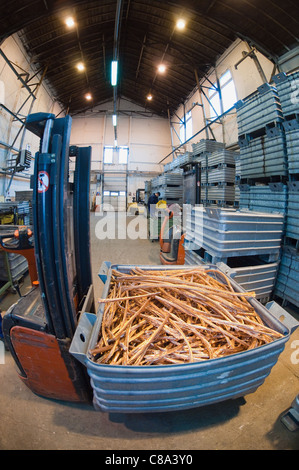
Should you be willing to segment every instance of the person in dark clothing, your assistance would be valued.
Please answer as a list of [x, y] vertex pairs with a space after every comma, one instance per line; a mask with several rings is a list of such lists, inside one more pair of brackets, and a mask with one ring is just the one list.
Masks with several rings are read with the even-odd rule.
[[148, 214], [150, 214], [151, 213], [151, 206], [155, 206], [154, 207], [152, 207], [153, 210], [159, 200], [160, 192], [156, 192], [149, 197], [148, 202]]

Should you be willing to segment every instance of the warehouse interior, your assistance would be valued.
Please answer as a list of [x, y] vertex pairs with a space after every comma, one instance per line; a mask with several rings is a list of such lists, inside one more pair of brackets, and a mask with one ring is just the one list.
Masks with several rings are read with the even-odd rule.
[[[249, 450], [299, 450], [299, 275], [299, 81], [298, 4], [292, 0], [238, 0], [169, 1], [147, 0], [33, 0], [26, 2], [15, 0], [0, 5], [0, 239], [1, 249], [0, 302], [1, 450], [57, 450], [146, 451]], [[282, 337], [267, 344], [221, 357], [209, 355], [209, 361], [142, 366], [122, 365], [115, 354], [115, 365], [102, 365], [91, 358], [85, 344], [99, 347], [95, 339], [100, 324], [113, 266], [124, 276], [133, 267], [170, 272], [215, 269], [221, 279], [229, 279], [234, 289], [244, 294], [268, 326]], [[163, 275], [154, 287], [163, 291]]]

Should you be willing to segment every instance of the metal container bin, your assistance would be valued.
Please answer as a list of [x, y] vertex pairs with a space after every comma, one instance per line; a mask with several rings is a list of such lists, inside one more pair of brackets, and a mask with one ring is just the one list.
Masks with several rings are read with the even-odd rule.
[[[90, 378], [93, 394], [94, 409], [109, 412], [135, 413], [175, 411], [202, 406], [243, 396], [253, 392], [264, 382], [285, 346], [291, 333], [298, 325], [278, 304], [272, 303], [267, 309], [252, 297], [250, 301], [265, 323], [284, 335], [270, 344], [244, 352], [221, 358], [199, 362], [176, 365], [152, 366], [119, 366], [99, 364], [91, 360], [89, 352], [97, 343], [100, 331], [104, 306], [100, 305], [97, 315], [88, 313], [82, 313], [70, 349], [70, 353], [85, 365]], [[104, 284], [102, 298], [106, 297], [109, 291], [112, 268], [124, 273], [129, 273], [135, 266], [112, 265], [107, 262], [101, 269], [99, 274]], [[161, 266], [139, 266], [148, 270], [161, 270]], [[283, 324], [273, 315], [281, 315], [282, 311], [285, 319]], [[236, 291], [245, 291], [232, 280], [232, 284]], [[163, 270], [177, 269], [177, 266], [163, 266]], [[217, 269], [217, 266], [208, 266], [204, 267]], [[180, 269], [189, 269], [188, 266], [181, 266]]]

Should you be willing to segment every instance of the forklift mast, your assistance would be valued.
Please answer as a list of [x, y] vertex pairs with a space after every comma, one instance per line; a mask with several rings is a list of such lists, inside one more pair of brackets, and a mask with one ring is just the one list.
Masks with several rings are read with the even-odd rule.
[[[72, 401], [90, 401], [90, 385], [84, 369], [68, 352], [79, 318], [81, 309], [85, 309], [87, 302], [89, 309], [94, 310], [92, 279], [90, 258], [89, 199], [91, 147], [70, 147], [71, 117], [57, 118], [53, 114], [37, 113], [27, 116], [25, 127], [40, 138], [40, 148], [35, 157], [34, 173], [31, 180], [33, 192], [33, 227], [35, 260], [39, 286], [33, 286], [31, 291], [9, 309], [3, 319], [3, 327], [4, 340], [18, 367], [20, 377], [32, 391], [40, 395], [56, 399]], [[74, 174], [70, 170], [70, 163], [74, 159]]]

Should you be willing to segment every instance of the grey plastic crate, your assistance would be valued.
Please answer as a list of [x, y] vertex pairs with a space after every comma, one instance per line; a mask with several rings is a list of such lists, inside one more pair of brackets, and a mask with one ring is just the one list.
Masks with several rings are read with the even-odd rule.
[[[267, 325], [284, 335], [270, 344], [226, 357], [199, 362], [176, 365], [152, 366], [118, 366], [97, 364], [89, 357], [89, 352], [97, 343], [99, 337], [103, 312], [103, 304], [96, 315], [87, 312], [82, 314], [70, 347], [70, 353], [80, 361], [85, 366], [88, 373], [93, 391], [93, 400], [95, 409], [108, 412], [127, 413], [147, 413], [173, 411], [199, 407], [243, 396], [256, 391], [270, 373], [292, 332], [298, 325], [291, 316], [275, 303], [270, 303], [267, 309], [255, 299], [251, 298], [250, 302], [260, 316]], [[128, 274], [134, 266], [111, 266], [111, 263], [107, 263], [105, 271], [102, 267], [100, 275], [104, 283], [103, 298], [108, 295], [111, 276], [111, 269], [114, 268]], [[161, 266], [140, 266], [144, 269], [156, 269], [161, 270]], [[235, 290], [241, 292], [242, 288], [232, 280], [232, 284]], [[278, 319], [281, 313], [285, 314], [283, 324]], [[162, 269], [177, 269], [177, 266], [167, 266]], [[182, 265], [180, 269], [189, 269]], [[211, 267], [207, 266], [202, 269]]]

